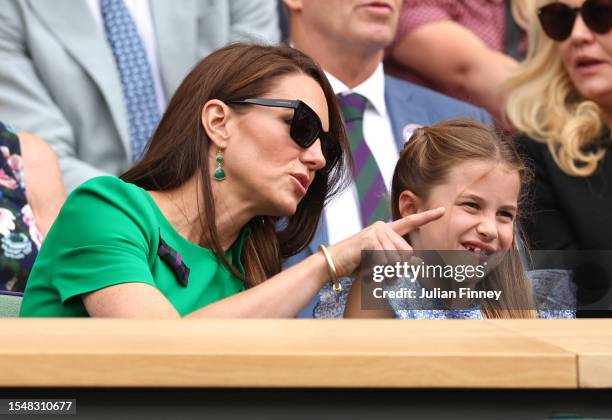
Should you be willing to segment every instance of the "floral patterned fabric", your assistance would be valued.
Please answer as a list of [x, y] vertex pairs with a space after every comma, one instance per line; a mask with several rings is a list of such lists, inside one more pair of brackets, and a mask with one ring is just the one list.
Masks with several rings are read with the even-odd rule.
[[28, 202], [24, 186], [23, 165], [18, 136], [9, 128], [0, 122], [0, 291], [23, 292], [25, 285], [41, 244], [42, 236], [35, 225], [32, 211]]
[[[572, 271], [560, 270], [534, 270], [526, 272], [532, 287], [537, 318], [544, 319], [572, 319], [576, 317], [576, 288], [572, 281]], [[397, 319], [484, 319], [478, 305], [463, 309], [438, 309], [444, 306], [438, 298], [419, 300], [418, 307], [411, 299], [387, 299]], [[408, 278], [403, 278], [387, 289], [398, 289], [402, 287], [409, 288], [416, 290], [418, 296], [422, 287], [418, 281], [412, 281]]]
[[[572, 280], [573, 272], [562, 270], [532, 270], [527, 272], [527, 276], [532, 286], [538, 319], [571, 319], [576, 317], [576, 288]], [[464, 309], [439, 310], [440, 304], [430, 300], [424, 301], [431, 306], [427, 308], [422, 305], [417, 308], [412, 305], [410, 299], [389, 299], [389, 303], [397, 319], [483, 319], [482, 314], [479, 307]], [[323, 319], [332, 318], [337, 319], [342, 318], [351, 286], [351, 281], [348, 277], [341, 279], [342, 287], [342, 292], [336, 293], [328, 283], [320, 292], [320, 301], [314, 309], [314, 317]], [[413, 288], [418, 291], [421, 287], [418, 281], [412, 282], [408, 279], [399, 279], [394, 285], [385, 287], [388, 291], [402, 287]]]

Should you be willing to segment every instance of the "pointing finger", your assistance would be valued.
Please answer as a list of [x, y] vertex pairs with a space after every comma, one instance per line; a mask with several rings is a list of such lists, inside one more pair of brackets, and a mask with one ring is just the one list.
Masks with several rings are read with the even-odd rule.
[[430, 222], [440, 218], [445, 212], [445, 207], [440, 207], [435, 209], [425, 211], [407, 216], [389, 223], [389, 226], [398, 234], [402, 236], [406, 235], [411, 231]]

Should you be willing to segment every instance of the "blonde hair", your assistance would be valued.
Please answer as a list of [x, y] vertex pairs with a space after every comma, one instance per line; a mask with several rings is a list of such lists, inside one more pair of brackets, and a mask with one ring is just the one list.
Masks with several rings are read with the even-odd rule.
[[551, 154], [559, 168], [565, 173], [572, 176], [591, 176], [606, 153], [604, 148], [590, 148], [602, 133], [604, 125], [602, 119], [600, 107], [594, 101], [586, 99], [580, 95], [574, 86], [561, 60], [555, 42], [545, 35], [536, 16], [537, 6], [550, 0], [531, 0], [527, 29], [529, 44], [527, 56], [517, 72], [503, 84], [502, 89], [506, 97], [505, 116], [516, 128], [536, 140], [547, 144]]
[[[391, 195], [391, 204], [393, 220], [401, 218], [399, 210], [399, 196], [404, 190], [409, 190], [422, 199], [427, 201], [432, 188], [445, 182], [452, 168], [467, 161], [484, 161], [502, 164], [509, 169], [518, 173], [521, 185], [520, 203], [524, 197], [525, 185], [530, 181], [530, 173], [519, 157], [511, 142], [501, 140], [491, 128], [475, 121], [458, 119], [445, 121], [428, 127], [416, 129], [400, 157], [393, 176]], [[488, 277], [487, 289], [503, 291], [499, 301], [491, 302], [485, 299], [481, 303], [481, 312], [485, 318], [535, 318], [534, 303], [530, 284], [518, 255], [518, 245], [514, 237], [511, 250], [501, 264]]]

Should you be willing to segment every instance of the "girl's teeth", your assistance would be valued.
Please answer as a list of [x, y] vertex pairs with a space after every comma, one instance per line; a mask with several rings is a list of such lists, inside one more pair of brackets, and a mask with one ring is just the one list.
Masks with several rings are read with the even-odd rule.
[[477, 253], [484, 255], [487, 255], [487, 251], [481, 249], [477, 249], [472, 247], [467, 247], [468, 250], [472, 252]]

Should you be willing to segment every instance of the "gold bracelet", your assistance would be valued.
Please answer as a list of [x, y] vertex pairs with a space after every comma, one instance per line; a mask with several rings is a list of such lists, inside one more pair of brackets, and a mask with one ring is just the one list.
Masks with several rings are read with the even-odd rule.
[[335, 292], [342, 292], [342, 285], [337, 277], [337, 273], [335, 265], [332, 258], [327, 249], [322, 243], [319, 247], [320, 250], [323, 254], [326, 260], [327, 264], [328, 271], [331, 278], [331, 283]]

